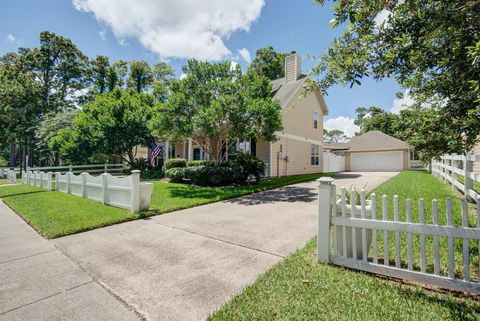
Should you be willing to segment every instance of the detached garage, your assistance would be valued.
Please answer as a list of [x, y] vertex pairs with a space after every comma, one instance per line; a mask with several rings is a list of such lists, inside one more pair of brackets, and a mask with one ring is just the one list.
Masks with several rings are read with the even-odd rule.
[[345, 171], [352, 171], [356, 172], [369, 171], [400, 171], [409, 168], [409, 158], [411, 147], [406, 143], [391, 136], [385, 134], [379, 131], [371, 131], [362, 135], [353, 137], [348, 143], [325, 144], [325, 149], [332, 153], [345, 156]]

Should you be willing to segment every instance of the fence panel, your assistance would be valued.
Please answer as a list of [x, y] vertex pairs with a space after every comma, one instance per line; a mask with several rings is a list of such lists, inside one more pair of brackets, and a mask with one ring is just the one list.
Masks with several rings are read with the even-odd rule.
[[447, 184], [452, 184], [452, 189], [456, 189], [463, 193], [467, 200], [474, 202], [480, 196], [478, 188], [476, 190], [476, 186], [480, 180], [480, 174], [473, 171], [473, 166], [475, 162], [480, 162], [480, 154], [475, 154], [459, 155], [453, 154], [449, 155], [447, 154], [440, 157], [440, 160], [432, 159], [431, 168], [431, 173], [442, 180]]
[[[427, 213], [423, 198], [418, 201], [418, 222], [413, 222], [411, 200], [405, 200], [405, 207], [401, 206], [397, 195], [393, 199], [393, 218], [387, 214], [387, 196], [382, 196], [382, 219], [377, 219], [375, 212], [375, 194], [371, 195], [370, 203], [365, 197], [365, 191], [361, 190], [359, 199], [354, 190], [350, 191], [350, 199], [347, 200], [348, 191], [342, 188], [339, 200], [335, 194], [335, 187], [328, 178], [323, 178], [319, 180], [318, 257], [319, 262], [330, 263], [351, 268], [447, 289], [475, 293], [480, 293], [480, 285], [478, 275], [480, 268], [474, 267], [476, 273], [472, 274], [470, 261], [478, 261], [478, 250], [473, 253], [470, 244], [470, 240], [480, 244], [480, 217], [476, 223], [476, 227], [469, 227], [468, 222], [468, 203], [463, 199], [461, 204], [462, 222], [461, 226], [454, 226], [452, 218], [452, 203], [450, 199], [446, 199], [447, 225], [439, 224], [438, 213], [438, 202], [433, 200], [431, 206], [432, 213]], [[384, 258], [382, 264], [377, 257], [377, 231], [383, 232]], [[461, 240], [461, 252], [457, 252], [462, 269], [455, 274], [454, 239]], [[440, 243], [442, 239], [448, 242], [448, 260], [442, 261], [446, 266], [442, 266]], [[414, 245], [418, 246], [419, 266], [415, 266], [413, 260]], [[388, 243], [390, 232], [394, 242], [394, 252], [390, 258]], [[407, 235], [406, 244], [400, 241], [402, 235]], [[413, 243], [413, 237], [419, 238], [419, 243]], [[403, 209], [406, 219], [401, 221]], [[426, 222], [427, 217], [432, 218], [431, 223]], [[372, 233], [375, 237], [372, 242]], [[474, 281], [471, 275], [475, 275]], [[430, 241], [426, 242], [427, 236]]]
[[22, 180], [21, 178], [22, 183], [45, 188], [50, 192], [53, 188], [53, 179], [52, 181], [53, 176], [52, 172], [47, 172], [49, 173], [34, 171], [36, 172], [30, 171], [22, 171]]
[[56, 173], [55, 180], [58, 191], [71, 194], [113, 206], [128, 209], [133, 212], [137, 212], [143, 210], [147, 210], [150, 205], [151, 197], [153, 190], [153, 184], [149, 183], [140, 183], [140, 171], [134, 170], [130, 176], [122, 177], [115, 177], [107, 173], [102, 174], [99, 176], [93, 176], [88, 173], [84, 173], [77, 175], [70, 172], [64, 174]]
[[80, 174], [86, 172], [92, 174], [110, 173], [114, 175], [123, 175], [125, 167], [124, 164], [88, 164], [86, 165], [74, 165], [58, 166], [36, 167], [29, 167], [28, 170], [37, 171], [47, 171], [64, 173], [71, 172], [75, 174]]

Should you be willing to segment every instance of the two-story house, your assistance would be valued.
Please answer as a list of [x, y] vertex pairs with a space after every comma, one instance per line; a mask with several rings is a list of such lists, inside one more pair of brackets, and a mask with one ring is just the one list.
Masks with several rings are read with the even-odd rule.
[[[322, 172], [323, 160], [323, 116], [328, 113], [328, 108], [319, 90], [305, 92], [304, 85], [311, 81], [306, 75], [301, 73], [301, 58], [293, 51], [285, 60], [285, 77], [272, 81], [273, 98], [279, 101], [281, 107], [283, 130], [276, 133], [278, 140], [273, 142], [258, 140], [254, 140], [247, 142], [239, 142], [231, 145], [227, 153], [231, 155], [235, 154], [237, 150], [252, 153], [267, 164], [267, 176], [283, 176]], [[181, 142], [158, 142], [165, 147], [162, 161], [172, 157], [185, 158], [189, 160], [199, 160], [208, 158], [208, 154], [204, 153], [200, 147], [195, 145], [194, 140], [189, 139]], [[148, 156], [145, 149], [142, 153], [142, 157]]]

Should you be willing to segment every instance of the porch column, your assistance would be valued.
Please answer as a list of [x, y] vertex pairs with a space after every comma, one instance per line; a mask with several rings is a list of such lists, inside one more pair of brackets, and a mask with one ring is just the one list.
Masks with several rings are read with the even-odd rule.
[[189, 138], [188, 141], [188, 156], [187, 160], [189, 161], [193, 160], [193, 153], [192, 142], [192, 138]]
[[169, 144], [169, 140], [166, 140], [165, 143], [165, 147], [164, 154], [165, 152], [164, 158], [164, 162], [166, 162], [169, 158], [169, 148], [170, 150], [169, 146], [170, 148]]

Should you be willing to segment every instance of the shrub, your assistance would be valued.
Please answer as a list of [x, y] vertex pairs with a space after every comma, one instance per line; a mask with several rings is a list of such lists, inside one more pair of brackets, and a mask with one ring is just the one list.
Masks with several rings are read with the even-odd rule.
[[168, 159], [165, 163], [165, 168], [166, 170], [176, 168], [183, 168], [187, 166], [187, 160], [183, 158], [171, 158], [173, 159]]
[[150, 166], [150, 165], [147, 159], [143, 158], [138, 158], [134, 160], [130, 167], [130, 170], [140, 170], [142, 173], [147, 170]]
[[229, 161], [227, 165], [231, 167], [235, 174], [233, 178], [241, 184], [245, 184], [250, 176], [254, 176], [257, 182], [261, 179], [265, 172], [265, 163], [253, 155], [244, 153], [238, 153], [233, 161]]
[[8, 162], [5, 158], [1, 157], [0, 158], [0, 167], [6, 167], [8, 166]]
[[173, 182], [182, 182], [185, 177], [185, 168], [181, 167], [175, 167], [173, 168], [167, 169], [165, 173], [168, 178]]
[[189, 178], [195, 184], [201, 186], [222, 186], [232, 184], [233, 180], [233, 175], [234, 173], [232, 169], [228, 167], [206, 166], [196, 166], [194, 167], [187, 167], [185, 170], [185, 177]]
[[214, 162], [213, 161], [205, 160], [192, 160], [187, 163], [187, 167], [207, 166], [214, 166]]

